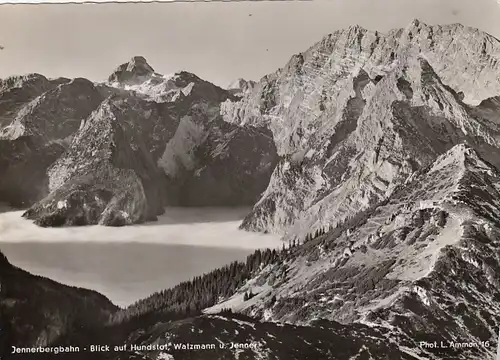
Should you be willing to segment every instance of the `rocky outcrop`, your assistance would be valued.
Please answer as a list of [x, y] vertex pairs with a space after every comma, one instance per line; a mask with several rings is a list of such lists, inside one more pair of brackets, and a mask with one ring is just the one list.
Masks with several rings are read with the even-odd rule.
[[52, 226], [98, 224], [118, 226], [151, 220], [163, 211], [165, 195], [163, 189], [162, 176], [153, 160], [140, 132], [136, 128], [141, 128], [140, 115], [130, 105], [127, 100], [109, 98], [94, 111], [77, 133], [69, 149], [54, 164], [48, 171], [50, 194], [32, 207], [23, 215], [34, 220], [41, 226]]
[[326, 228], [388, 197], [413, 171], [428, 164], [455, 144], [467, 141], [489, 161], [500, 167], [498, 126], [491, 117], [493, 102], [485, 100], [500, 93], [499, 65], [500, 55], [500, 41], [487, 34], [460, 25], [430, 26], [415, 20], [406, 28], [383, 34], [354, 26], [331, 34], [305, 52], [294, 56], [284, 68], [263, 78], [240, 102], [225, 102], [222, 106], [223, 118], [230, 123], [265, 126], [271, 129], [281, 160], [274, 172], [267, 190], [241, 226], [245, 229], [287, 234], [290, 238], [304, 238], [308, 231]]

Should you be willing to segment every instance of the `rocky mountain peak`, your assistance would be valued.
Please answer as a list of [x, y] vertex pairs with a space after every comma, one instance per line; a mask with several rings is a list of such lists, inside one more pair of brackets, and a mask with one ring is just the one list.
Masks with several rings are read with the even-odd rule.
[[103, 90], [107, 95], [114, 93], [125, 95], [132, 94], [148, 100], [160, 103], [185, 103], [186, 98], [190, 98], [189, 103], [194, 99], [200, 97], [209, 99], [218, 102], [223, 101], [232, 96], [231, 93], [207, 81], [203, 80], [193, 73], [186, 71], [178, 71], [174, 73], [165, 75], [154, 72], [153, 68], [149, 65], [143, 57], [135, 57], [130, 62], [120, 65], [116, 71], [109, 77], [108, 84], [103, 86]]
[[13, 140], [23, 136], [39, 136], [54, 140], [58, 139], [61, 140], [73, 134], [78, 128], [81, 121], [89, 115], [92, 110], [96, 108], [103, 99], [99, 92], [89, 80], [82, 78], [77, 78], [66, 82], [64, 82], [45, 92], [31, 101], [20, 109], [11, 123], [0, 130], [0, 139], [9, 139]]
[[[320, 232], [306, 240], [303, 246], [291, 251], [295, 254], [289, 261], [262, 271], [249, 281], [249, 287], [264, 283], [266, 278], [273, 285], [267, 296], [282, 300], [268, 308], [263, 301], [237, 303], [232, 297], [231, 303], [240, 306], [239, 311], [275, 321], [306, 321], [320, 315], [343, 323], [354, 322], [383, 327], [405, 333], [409, 339], [417, 339], [423, 327], [426, 334], [434, 332], [437, 337], [452, 338], [461, 337], [489, 339], [496, 336], [495, 324], [485, 320], [496, 316], [497, 310], [490, 305], [499, 288], [497, 272], [500, 262], [495, 250], [498, 246], [498, 226], [500, 219], [496, 210], [500, 204], [500, 176], [497, 170], [482, 159], [479, 154], [470, 144], [460, 143], [447, 150], [427, 167], [414, 172], [414, 178], [392, 194], [389, 198], [366, 211], [359, 212], [354, 218], [333, 229]], [[456, 310], [450, 306], [450, 300], [461, 305], [463, 317], [472, 318], [481, 309], [482, 318], [475, 318], [474, 325], [456, 326]], [[462, 351], [452, 354], [455, 359], [488, 359], [490, 349], [485, 348], [473, 356]], [[302, 299], [312, 308], [306, 317], [301, 315], [308, 310], [301, 306], [284, 311], [290, 302]], [[278, 280], [280, 271], [296, 275], [294, 279]], [[419, 358], [438, 359], [443, 357], [418, 353]], [[422, 314], [432, 321], [422, 322]], [[318, 298], [308, 297], [312, 292], [318, 294]], [[441, 323], [433, 319], [447, 319]], [[475, 331], [479, 325], [484, 331]]]
[[31, 74], [16, 76], [11, 76], [5, 79], [0, 79], [0, 133], [2, 133], [2, 128], [5, 126], [10, 124], [16, 116], [19, 110], [23, 108], [26, 104], [47, 91], [56, 87], [60, 84], [66, 82], [62, 79], [50, 80], [39, 74], [33, 73]]
[[384, 199], [416, 169], [429, 165], [441, 154], [466, 140], [487, 160], [497, 165], [491, 151], [499, 149], [498, 130], [495, 101], [484, 102], [477, 110], [474, 103], [500, 95], [500, 42], [487, 34], [471, 28], [456, 25], [432, 26], [416, 20], [403, 29], [397, 29], [384, 34], [370, 31], [354, 26], [331, 34], [301, 54], [294, 55], [283, 69], [265, 77], [240, 102], [228, 101], [222, 105], [223, 118], [232, 123], [266, 126], [270, 129], [282, 160], [276, 168], [267, 190], [243, 224], [243, 228], [304, 236], [302, 229], [320, 230], [343, 218]]
[[227, 89], [241, 89], [246, 84], [254, 82], [252, 81], [246, 81], [246, 80], [242, 78], [238, 78], [230, 83], [227, 87]]
[[154, 74], [154, 70], [148, 63], [144, 57], [140, 56], [135, 56], [126, 63], [120, 65], [108, 78], [108, 82], [113, 83], [127, 84], [130, 85], [137, 84], [145, 81], [146, 79]]

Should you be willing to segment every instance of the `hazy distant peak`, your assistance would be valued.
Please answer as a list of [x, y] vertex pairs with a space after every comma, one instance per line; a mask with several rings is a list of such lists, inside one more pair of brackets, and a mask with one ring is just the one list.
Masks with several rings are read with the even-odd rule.
[[242, 78], [238, 78], [230, 83], [227, 87], [227, 90], [234, 94], [242, 94], [246, 93], [250, 91], [255, 87], [256, 83], [255, 81], [250, 80], [246, 80]]
[[17, 75], [8, 77], [4, 79], [0, 79], [0, 89], [12, 88], [17, 87], [21, 87], [27, 84], [32, 84], [40, 82], [48, 82], [48, 79], [44, 76], [40, 74], [36, 73], [30, 73], [25, 75]]
[[[483, 160], [476, 150], [467, 143], [462, 143], [454, 146], [449, 150], [437, 158], [430, 171], [431, 173], [444, 168], [452, 166], [463, 171], [470, 171], [475, 172], [480, 171], [496, 172], [495, 168]], [[457, 172], [455, 176], [459, 176]]]

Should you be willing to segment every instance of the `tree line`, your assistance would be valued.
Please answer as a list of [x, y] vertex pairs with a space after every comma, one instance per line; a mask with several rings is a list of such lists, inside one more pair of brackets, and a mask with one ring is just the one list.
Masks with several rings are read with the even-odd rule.
[[[293, 240], [288, 243], [288, 247], [284, 242], [281, 250], [272, 249], [257, 250], [246, 258], [246, 262], [235, 261], [227, 265], [200, 276], [196, 276], [192, 280], [183, 282], [171, 288], [154, 293], [148, 297], [138, 301], [127, 308], [117, 312], [111, 316], [110, 324], [122, 323], [134, 318], [138, 318], [152, 313], [175, 314], [175, 316], [198, 315], [204, 309], [215, 305], [223, 299], [230, 297], [259, 271], [263, 268], [271, 264], [281, 263], [294, 256], [292, 250], [301, 246], [299, 240]], [[364, 224], [379, 206], [387, 204], [386, 200], [339, 222], [334, 226], [330, 225], [306, 235], [303, 244], [328, 234], [328, 239], [324, 238], [322, 242], [330, 242], [347, 230], [352, 230]], [[245, 294], [246, 301], [255, 295], [250, 292]]]

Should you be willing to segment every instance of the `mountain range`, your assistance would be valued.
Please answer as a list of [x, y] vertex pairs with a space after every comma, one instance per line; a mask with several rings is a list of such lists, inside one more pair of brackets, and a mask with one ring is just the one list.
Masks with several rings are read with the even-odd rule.
[[[38, 73], [0, 81], [0, 201], [28, 209], [23, 215], [41, 226], [102, 225], [121, 226], [154, 220], [166, 206], [254, 206], [241, 225], [242, 230], [282, 234], [286, 244], [281, 251], [257, 251], [243, 263], [235, 263], [144, 299], [126, 309], [118, 309], [105, 298], [86, 290], [66, 287], [26, 273], [3, 260], [0, 264], [2, 316], [11, 318], [11, 336], [3, 344], [33, 346], [105, 343], [154, 344], [216, 342], [253, 342], [254, 348], [206, 351], [148, 350], [93, 354], [94, 359], [433, 359], [481, 360], [494, 358], [500, 319], [500, 41], [487, 33], [458, 24], [430, 26], [415, 19], [405, 28], [382, 33], [353, 26], [328, 35], [303, 53], [294, 55], [284, 67], [256, 82], [239, 79], [225, 90], [184, 71], [169, 76], [156, 73], [143, 57], [135, 57], [117, 68], [103, 84], [81, 79], [48, 79]], [[31, 291], [38, 293], [41, 316], [34, 326], [23, 312], [24, 300]], [[52, 292], [65, 294], [68, 306], [53, 308]], [[87, 359], [89, 354], [72, 354], [70, 359]], [[41, 354], [36, 357], [51, 359], [55, 355]]]
[[24, 215], [42, 226], [82, 225], [97, 224], [117, 226], [154, 220], [167, 205], [193, 206], [244, 206], [253, 205], [267, 185], [278, 158], [271, 131], [263, 127], [238, 126], [224, 121], [219, 109], [222, 101], [238, 99], [232, 93], [207, 82], [188, 72], [180, 72], [171, 76], [156, 74], [143, 57], [134, 57], [127, 63], [119, 66], [104, 84], [95, 84], [85, 79], [65, 79], [49, 80], [38, 74], [6, 79], [1, 84], [1, 101], [0, 112], [3, 125], [0, 140], [0, 168], [3, 175], [0, 181], [0, 200], [19, 207], [31, 206]]

